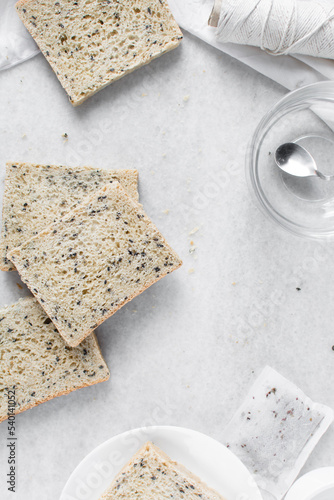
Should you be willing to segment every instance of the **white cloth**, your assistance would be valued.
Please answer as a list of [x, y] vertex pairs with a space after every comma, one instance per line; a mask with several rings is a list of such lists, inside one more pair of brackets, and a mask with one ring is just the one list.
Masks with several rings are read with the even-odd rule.
[[[304, 85], [327, 79], [334, 80], [334, 62], [331, 60], [316, 58], [309, 56], [284, 56], [274, 57], [264, 52], [259, 48], [228, 43], [224, 44], [217, 41], [216, 36], [216, 28], [208, 26], [208, 21], [214, 4], [214, 0], [168, 0], [170, 6], [174, 16], [179, 25], [184, 29], [200, 38], [211, 45], [246, 64], [261, 73], [289, 89], [292, 90]], [[334, 4], [334, 0], [330, 0], [330, 3]]]

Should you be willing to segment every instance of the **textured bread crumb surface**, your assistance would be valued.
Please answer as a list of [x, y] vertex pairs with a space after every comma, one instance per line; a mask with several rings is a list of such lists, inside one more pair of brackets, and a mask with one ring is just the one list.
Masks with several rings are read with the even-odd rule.
[[0, 270], [9, 271], [16, 269], [6, 256], [8, 251], [18, 246], [35, 235], [47, 226], [75, 207], [78, 203], [82, 202], [88, 195], [97, 191], [105, 185], [118, 180], [133, 199], [138, 200], [138, 193], [137, 189], [138, 175], [137, 170], [112, 170], [96, 169], [88, 167], [78, 167], [74, 168], [63, 166], [45, 165], [26, 163], [7, 163], [6, 170], [5, 190], [2, 213], [2, 227], [0, 243]]
[[172, 498], [176, 500], [184, 499], [219, 500], [224, 500], [222, 496], [217, 492], [210, 488], [197, 477], [183, 466], [173, 461], [161, 450], [150, 442], [144, 445], [115, 478], [109, 487], [99, 500], [114, 500], [118, 499], [145, 500], [151, 500], [156, 499], [160, 500]]
[[15, 413], [19, 413], [50, 399], [86, 386], [92, 385], [109, 379], [109, 370], [102, 356], [94, 334], [87, 338], [79, 347], [71, 348], [64, 341], [40, 305], [34, 297], [21, 299], [16, 304], [0, 309], [0, 422], [7, 418], [8, 406], [8, 391], [15, 387]]
[[170, 11], [166, 0], [20, 0], [16, 5], [19, 16], [49, 62], [74, 105], [80, 104], [88, 97], [128, 73], [177, 46], [182, 38], [182, 34]]
[[7, 257], [14, 262], [22, 278], [45, 310], [65, 340], [73, 347], [79, 343], [101, 323], [127, 302], [142, 292], [155, 282], [180, 266], [182, 262], [144, 212], [141, 205], [130, 198], [117, 181], [104, 187], [68, 214], [10, 253]]

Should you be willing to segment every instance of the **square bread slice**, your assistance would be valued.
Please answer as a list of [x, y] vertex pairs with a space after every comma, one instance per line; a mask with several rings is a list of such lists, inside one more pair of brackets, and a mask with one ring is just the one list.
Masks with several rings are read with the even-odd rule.
[[101, 354], [96, 338], [94, 334], [89, 337], [78, 347], [72, 348], [67, 345], [35, 298], [29, 297], [20, 299], [16, 304], [0, 309], [0, 422], [8, 418], [8, 396], [13, 396], [13, 386], [15, 386], [15, 406], [13, 412], [17, 414], [53, 398], [66, 394], [80, 388], [92, 385], [107, 380], [109, 376], [109, 370]]
[[69, 345], [76, 346], [100, 324], [128, 302], [154, 283], [180, 266], [182, 262], [144, 212], [142, 206], [130, 198], [118, 182], [113, 182], [91, 196], [62, 218], [19, 247], [11, 251], [7, 257], [14, 262], [21, 277], [41, 304], [63, 337]]
[[196, 500], [225, 500], [218, 492], [210, 488], [195, 475], [183, 466], [174, 461], [160, 449], [148, 441], [132, 458], [129, 462], [119, 473], [112, 482], [110, 486], [100, 498], [99, 500], [114, 500], [119, 499], [130, 500], [161, 500], [168, 499], [179, 500], [183, 499]]
[[0, 270], [9, 271], [16, 269], [6, 256], [8, 251], [18, 246], [35, 235], [47, 226], [82, 202], [89, 195], [97, 191], [108, 183], [119, 181], [133, 199], [138, 200], [137, 182], [138, 184], [138, 172], [134, 170], [118, 170], [96, 169], [88, 167], [78, 167], [74, 168], [63, 166], [44, 165], [27, 163], [7, 163], [2, 215], [2, 227], [0, 243]]
[[86, 99], [111, 83], [179, 45], [182, 34], [170, 11], [166, 0], [19, 0], [16, 5], [18, 14], [51, 66], [74, 106], [81, 104]]

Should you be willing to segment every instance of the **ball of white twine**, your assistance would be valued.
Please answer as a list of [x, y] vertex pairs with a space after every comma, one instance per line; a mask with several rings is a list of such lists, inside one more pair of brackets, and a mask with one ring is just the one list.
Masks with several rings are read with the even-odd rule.
[[217, 30], [218, 41], [256, 46], [273, 55], [280, 55], [292, 53], [306, 54], [318, 57], [334, 58], [334, 6], [326, 1], [308, 0], [222, 0]]

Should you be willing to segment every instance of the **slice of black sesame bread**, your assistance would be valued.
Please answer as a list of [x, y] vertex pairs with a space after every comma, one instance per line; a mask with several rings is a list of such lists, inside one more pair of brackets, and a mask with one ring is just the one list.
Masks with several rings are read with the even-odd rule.
[[7, 256], [16, 266], [23, 280], [39, 301], [65, 340], [72, 346], [76, 346], [100, 324], [124, 305], [154, 283], [180, 266], [182, 262], [144, 212], [141, 205], [130, 198], [117, 181], [103, 188], [62, 218], [19, 247], [11, 251]]
[[68, 393], [80, 388], [92, 385], [107, 380], [109, 376], [109, 370], [101, 354], [98, 343], [94, 334], [90, 336], [78, 347], [72, 348], [67, 345], [35, 298], [31, 297], [19, 300], [16, 304], [0, 309], [0, 422], [8, 418], [8, 397], [13, 395], [13, 386], [15, 386], [15, 414], [22, 412], [48, 400]]
[[161, 450], [150, 442], [147, 442], [132, 458], [128, 464], [120, 471], [104, 494], [98, 500], [114, 500], [118, 499], [135, 500], [160, 500], [173, 498], [175, 500], [187, 499], [202, 500], [224, 500], [222, 496], [217, 492], [210, 488], [191, 472], [183, 466], [172, 460]]
[[80, 203], [90, 194], [95, 192], [110, 182], [119, 181], [133, 199], [138, 200], [138, 193], [137, 186], [139, 173], [135, 170], [115, 170], [97, 169], [86, 167], [79, 167], [73, 168], [62, 166], [56, 166], [22, 163], [7, 163], [2, 215], [2, 229], [0, 243], [0, 270], [9, 271], [16, 269], [6, 257], [8, 251], [18, 246], [35, 235], [56, 219], [61, 217]]
[[86, 99], [111, 83], [179, 45], [182, 34], [170, 11], [166, 0], [19, 0], [16, 5], [19, 16], [45, 56], [68, 95], [71, 102], [74, 106], [81, 104]]

